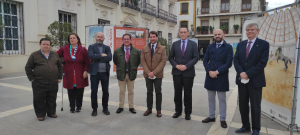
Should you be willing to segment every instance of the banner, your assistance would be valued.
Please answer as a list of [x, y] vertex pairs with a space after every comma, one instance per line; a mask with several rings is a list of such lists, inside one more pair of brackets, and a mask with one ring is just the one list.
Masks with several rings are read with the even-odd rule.
[[[298, 40], [297, 32], [299, 29], [299, 21], [300, 16], [297, 12], [300, 8], [297, 8], [286, 11], [279, 12], [271, 15], [259, 17], [253, 17], [249, 20], [246, 20], [243, 25], [244, 29], [250, 23], [258, 23], [260, 31], [258, 37], [259, 38], [268, 41], [270, 45], [269, 58], [267, 65], [265, 69], [266, 83], [267, 86], [263, 88], [262, 95], [262, 111], [271, 116], [284, 123], [289, 124], [291, 123], [291, 115], [293, 95], [293, 90], [295, 70], [296, 46]], [[246, 31], [243, 34], [243, 40], [247, 40]]]
[[[103, 45], [106, 45], [110, 47], [112, 55], [113, 55], [114, 49], [114, 26], [104, 26], [103, 28], [103, 32], [105, 39], [103, 43], [105, 44]], [[110, 75], [117, 75], [115, 74], [117, 73], [113, 72], [113, 68], [110, 68]], [[110, 65], [113, 65], [113, 61], [114, 60], [110, 61]]]
[[[131, 36], [131, 42], [133, 46], [134, 47], [138, 49], [140, 53], [141, 53], [144, 46], [146, 46], [147, 42], [147, 29], [137, 28], [119, 27], [114, 27], [114, 50], [122, 46], [123, 42], [122, 38], [124, 34], [130, 34]], [[139, 70], [143, 70], [141, 64], [138, 69]], [[113, 67], [113, 72], [116, 72], [115, 65]], [[140, 73], [142, 72], [137, 72]]]
[[96, 43], [96, 34], [99, 32], [103, 32], [103, 26], [91, 26], [93, 27], [88, 27], [87, 26], [86, 31], [88, 34], [86, 36], [86, 47], [88, 48], [89, 45]]

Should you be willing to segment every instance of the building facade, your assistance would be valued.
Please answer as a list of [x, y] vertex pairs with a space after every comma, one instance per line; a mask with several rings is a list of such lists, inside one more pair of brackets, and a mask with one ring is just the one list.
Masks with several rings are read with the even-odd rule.
[[85, 27], [89, 25], [113, 25], [129, 27], [142, 27], [147, 28], [151, 31], [158, 31], [159, 37], [166, 38], [170, 45], [173, 38], [177, 37], [177, 19], [175, 5], [176, 0], [0, 0], [0, 16], [3, 27], [0, 27], [0, 40], [3, 44], [2, 51], [0, 54], [0, 66], [4, 67], [0, 69], [0, 73], [23, 72], [26, 61], [31, 53], [39, 49], [39, 45], [38, 41], [46, 35], [48, 26], [55, 21], [66, 22], [71, 23], [72, 27], [79, 36], [83, 45], [87, 47], [85, 43]]
[[265, 11], [265, 0], [196, 0], [196, 18], [195, 37], [198, 38], [198, 47], [203, 49], [204, 53], [205, 53], [207, 46], [213, 42], [213, 31], [216, 29], [222, 29], [225, 33], [225, 38], [226, 42], [232, 45], [234, 43], [238, 43], [241, 41], [242, 29], [242, 18], [249, 15]]

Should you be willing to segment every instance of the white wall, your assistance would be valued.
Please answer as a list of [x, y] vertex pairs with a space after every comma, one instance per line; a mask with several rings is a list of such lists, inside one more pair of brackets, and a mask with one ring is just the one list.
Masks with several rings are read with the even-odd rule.
[[[189, 30], [191, 30], [191, 25], [193, 24], [194, 16], [194, 1], [185, 1], [181, 2], [176, 2], [177, 16], [178, 23], [177, 23], [179, 28], [180, 24], [180, 21], [185, 20], [187, 20], [189, 24], [188, 25]], [[189, 3], [189, 14], [185, 15], [180, 15], [181, 11], [181, 3]]]

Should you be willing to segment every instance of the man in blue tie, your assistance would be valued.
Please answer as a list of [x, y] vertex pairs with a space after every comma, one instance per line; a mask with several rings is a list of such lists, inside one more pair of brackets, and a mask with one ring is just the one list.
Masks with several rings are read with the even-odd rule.
[[214, 36], [215, 42], [209, 45], [206, 51], [203, 62], [204, 68], [205, 66], [206, 74], [205, 84], [204, 86], [207, 90], [208, 94], [209, 108], [209, 117], [201, 121], [204, 123], [213, 122], [215, 122], [215, 99], [216, 93], [217, 93], [219, 101], [219, 107], [220, 117], [221, 127], [223, 128], [227, 128], [226, 117], [226, 92], [229, 91], [229, 81], [228, 77], [229, 69], [232, 65], [233, 54], [233, 50], [231, 45], [226, 43], [224, 39], [225, 36], [223, 31], [221, 29], [217, 29], [216, 31], [215, 29]]
[[171, 51], [168, 58], [173, 68], [172, 69], [173, 81], [175, 92], [174, 99], [175, 105], [175, 109], [176, 113], [173, 116], [173, 118], [177, 118], [181, 115], [182, 111], [182, 88], [184, 91], [184, 96], [185, 114], [186, 114], [185, 118], [186, 120], [190, 120], [191, 119], [192, 107], [192, 91], [195, 74], [195, 69], [194, 65], [198, 62], [198, 57], [199, 55], [197, 47], [197, 44], [191, 40], [187, 39], [189, 33], [187, 28], [180, 28], [179, 33], [181, 40], [174, 42], [172, 46]]
[[[241, 42], [237, 45], [236, 52], [234, 58], [234, 66], [236, 70], [237, 74], [236, 79], [236, 84], [238, 85], [239, 101], [239, 109], [241, 114], [242, 122], [242, 127], [234, 132], [239, 133], [250, 133], [251, 131], [250, 127], [252, 127], [252, 135], [259, 135], [260, 129], [261, 127], [260, 122], [261, 110], [262, 88], [266, 86], [264, 70], [268, 61], [269, 55], [269, 44], [267, 41], [257, 38], [257, 36], [259, 33], [259, 26], [255, 23], [251, 23], [246, 26], [246, 34], [248, 39]], [[251, 114], [252, 126], [250, 125], [249, 118], [249, 101], [250, 99], [251, 110]]]

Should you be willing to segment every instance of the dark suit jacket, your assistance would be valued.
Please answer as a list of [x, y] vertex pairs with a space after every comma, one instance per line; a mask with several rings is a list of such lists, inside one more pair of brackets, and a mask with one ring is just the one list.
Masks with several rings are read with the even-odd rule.
[[[181, 74], [185, 77], [193, 77], [196, 75], [194, 66], [198, 61], [199, 52], [198, 54], [197, 44], [194, 41], [188, 40], [185, 52], [183, 56], [182, 57], [181, 48], [181, 40], [177, 40], [179, 41], [174, 42], [172, 46], [171, 51], [168, 58], [172, 66], [173, 66], [172, 71], [172, 75], [181, 75]], [[176, 68], [176, 65], [180, 65], [180, 64], [184, 65], [188, 68], [184, 71], [181, 71]]]
[[110, 63], [108, 63], [112, 60], [112, 56], [110, 47], [103, 44], [103, 52], [108, 55], [106, 57], [102, 57], [102, 54], [100, 54], [97, 42], [96, 44], [90, 45], [88, 49], [88, 53], [89, 57], [91, 60], [91, 62], [89, 68], [89, 74], [94, 75], [96, 75], [98, 71], [99, 63], [102, 62], [102, 63], [106, 63], [107, 70], [109, 70], [106, 72], [110, 73]]
[[[206, 76], [205, 83], [204, 87], [208, 90], [221, 91], [229, 91], [229, 81], [228, 77], [229, 69], [232, 65], [233, 55], [233, 51], [232, 46], [224, 41], [220, 48], [216, 48], [216, 43], [213, 43], [209, 45], [206, 51], [203, 62], [206, 72]], [[219, 73], [216, 78], [211, 78], [209, 75], [209, 71], [218, 71]]]
[[267, 41], [257, 38], [252, 47], [248, 56], [248, 58], [246, 58], [246, 48], [248, 40], [245, 40], [241, 42], [237, 45], [236, 52], [234, 58], [234, 66], [236, 70], [237, 74], [236, 79], [236, 84], [238, 85], [242, 84], [241, 82], [240, 73], [242, 72], [246, 72], [250, 80], [248, 83], [250, 87], [257, 88], [265, 87], [266, 85], [264, 70], [266, 66], [268, 60], [269, 50], [269, 44]]

